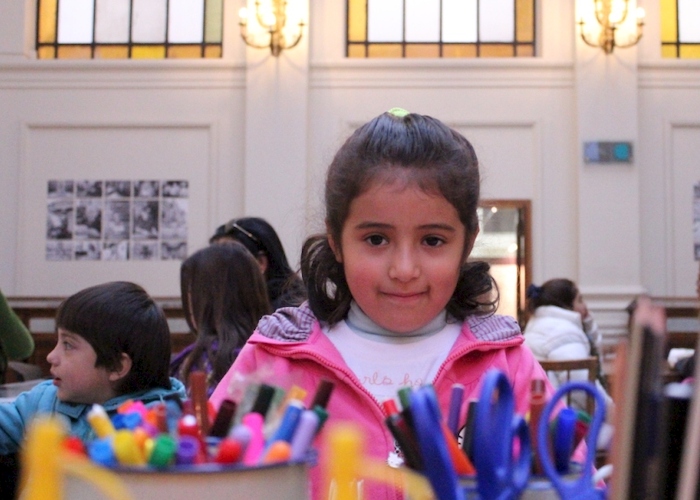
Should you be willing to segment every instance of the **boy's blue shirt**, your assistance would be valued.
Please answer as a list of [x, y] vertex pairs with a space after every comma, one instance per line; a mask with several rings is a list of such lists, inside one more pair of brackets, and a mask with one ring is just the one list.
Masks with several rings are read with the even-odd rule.
[[[38, 384], [30, 390], [20, 394], [14, 402], [0, 404], [0, 454], [14, 453], [20, 449], [28, 426], [34, 417], [40, 414], [55, 414], [65, 418], [69, 427], [68, 433], [78, 437], [84, 441], [89, 441], [96, 437], [87, 419], [87, 415], [93, 404], [78, 404], [59, 401], [57, 397], [57, 388], [51, 379]], [[155, 388], [139, 392], [122, 395], [109, 400], [102, 405], [111, 418], [121, 404], [128, 400], [138, 400], [149, 406], [164, 401], [168, 409], [168, 422], [171, 429], [176, 428], [176, 423], [182, 412], [178, 403], [187, 397], [185, 387], [181, 381], [171, 377], [171, 389]]]

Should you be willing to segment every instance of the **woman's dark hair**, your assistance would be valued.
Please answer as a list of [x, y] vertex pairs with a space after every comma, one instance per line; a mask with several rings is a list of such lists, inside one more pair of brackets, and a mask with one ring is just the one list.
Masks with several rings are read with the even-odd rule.
[[[348, 312], [352, 297], [346, 281], [342, 264], [337, 262], [329, 243], [329, 237], [338, 243], [353, 200], [364, 192], [375, 182], [390, 183], [399, 180], [406, 185], [414, 184], [427, 193], [439, 194], [454, 206], [465, 229], [464, 256], [465, 260], [471, 250], [471, 243], [478, 230], [477, 210], [480, 186], [479, 164], [474, 149], [467, 139], [435, 118], [414, 113], [398, 115], [388, 112], [375, 118], [358, 129], [350, 136], [336, 154], [328, 170], [325, 188], [326, 225], [330, 235], [315, 235], [308, 238], [302, 248], [301, 269], [311, 309], [318, 318], [332, 324], [342, 319]], [[447, 312], [461, 320], [474, 313], [494, 313], [498, 299], [490, 297], [495, 284], [489, 273], [489, 265], [483, 262], [463, 264], [454, 294], [447, 305]]]
[[238, 351], [252, 334], [261, 317], [271, 312], [265, 282], [258, 263], [247, 249], [240, 243], [232, 241], [227, 244], [209, 246], [194, 253], [181, 264], [181, 295], [184, 313], [191, 331], [198, 334], [193, 349], [184, 362], [180, 376], [187, 385], [190, 371], [195, 369], [209, 371], [206, 366], [199, 366], [200, 361], [205, 357], [210, 368], [210, 384], [218, 382], [229, 369]]
[[116, 384], [115, 391], [119, 394], [127, 394], [157, 387], [170, 388], [169, 367], [171, 348], [169, 327], [163, 311], [141, 286], [128, 282], [110, 282], [85, 289], [65, 299], [59, 306], [56, 316], [56, 329], [61, 328], [81, 336], [92, 346], [97, 356], [95, 366], [116, 371], [121, 365], [121, 356], [124, 352], [131, 358], [132, 366], [128, 374]]
[[244, 245], [254, 256], [265, 255], [268, 261], [268, 265], [265, 275], [270, 302], [274, 310], [280, 307], [299, 305], [305, 300], [306, 294], [300, 277], [292, 270], [281, 242], [275, 230], [266, 220], [256, 217], [245, 217], [243, 218], [233, 219], [227, 223], [218, 227], [210, 240], [211, 244], [234, 240]]
[[574, 301], [578, 293], [578, 289], [575, 283], [569, 279], [561, 278], [556, 278], [547, 281], [540, 286], [531, 284], [526, 291], [528, 311], [533, 313], [538, 307], [550, 305], [570, 310], [574, 309]]

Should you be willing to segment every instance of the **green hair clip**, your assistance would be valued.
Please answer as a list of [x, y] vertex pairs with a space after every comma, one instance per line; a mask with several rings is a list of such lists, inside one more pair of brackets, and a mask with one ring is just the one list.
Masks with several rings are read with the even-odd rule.
[[402, 118], [410, 114], [408, 111], [402, 108], [398, 107], [395, 107], [388, 110], [388, 114], [389, 113], [397, 117]]

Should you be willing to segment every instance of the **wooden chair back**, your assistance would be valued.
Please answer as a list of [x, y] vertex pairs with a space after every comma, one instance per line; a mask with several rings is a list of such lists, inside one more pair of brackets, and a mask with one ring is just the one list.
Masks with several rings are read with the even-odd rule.
[[[548, 360], [540, 361], [540, 364], [548, 376], [552, 373], [556, 373], [557, 378], [566, 382], [571, 381], [571, 372], [579, 370], [587, 370], [588, 376], [588, 381], [595, 384], [598, 369], [599, 361], [597, 357], [593, 356], [581, 359], [556, 361]], [[586, 410], [589, 415], [593, 415], [595, 408], [595, 399], [586, 392]], [[572, 392], [567, 393], [567, 405], [571, 406], [571, 400]]]

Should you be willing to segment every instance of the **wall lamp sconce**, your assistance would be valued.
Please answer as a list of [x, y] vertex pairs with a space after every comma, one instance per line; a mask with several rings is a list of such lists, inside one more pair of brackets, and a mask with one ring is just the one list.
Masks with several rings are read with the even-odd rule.
[[289, 37], [284, 30], [287, 18], [287, 2], [283, 0], [255, 0], [255, 19], [260, 28], [254, 32], [248, 32], [248, 11], [247, 7], [242, 7], [239, 12], [241, 36], [247, 45], [256, 48], [269, 48], [273, 56], [279, 56], [282, 50], [295, 47], [301, 40], [305, 23], [301, 19], [298, 24], [298, 32]]
[[591, 47], [602, 48], [606, 54], [612, 53], [615, 47], [626, 48], [633, 46], [641, 39], [643, 30], [645, 13], [643, 7], [638, 7], [636, 13], [636, 35], [631, 35], [625, 40], [621, 42], [617, 41], [618, 30], [628, 17], [629, 0], [593, 0], [595, 12], [595, 19], [599, 26], [599, 30], [597, 38], [586, 28], [590, 28], [582, 15], [578, 23], [580, 27], [580, 34], [583, 41]]

